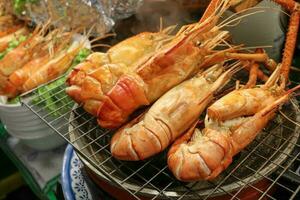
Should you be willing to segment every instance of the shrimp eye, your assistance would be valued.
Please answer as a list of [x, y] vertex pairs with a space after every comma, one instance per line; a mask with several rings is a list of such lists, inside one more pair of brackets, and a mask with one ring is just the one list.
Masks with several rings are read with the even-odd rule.
[[201, 41], [196, 41], [196, 46], [200, 46], [201, 45]]

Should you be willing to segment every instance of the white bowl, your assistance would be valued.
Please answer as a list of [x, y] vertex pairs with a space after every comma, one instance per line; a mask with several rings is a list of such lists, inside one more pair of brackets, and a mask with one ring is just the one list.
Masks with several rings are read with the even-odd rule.
[[61, 146], [66, 141], [57, 134], [49, 127], [37, 116], [31, 111], [27, 107], [23, 106], [19, 103], [15, 104], [6, 104], [6, 98], [2, 96], [0, 99], [0, 118], [6, 129], [8, 133], [14, 137], [19, 138], [22, 142], [31, 147], [35, 149], [42, 150], [47, 150], [55, 148]]
[[54, 149], [62, 145], [66, 144], [66, 141], [58, 135], [57, 135], [54, 133], [39, 138], [21, 139], [20, 137], [21, 142], [26, 145], [34, 149], [42, 151], [46, 151], [49, 150]]

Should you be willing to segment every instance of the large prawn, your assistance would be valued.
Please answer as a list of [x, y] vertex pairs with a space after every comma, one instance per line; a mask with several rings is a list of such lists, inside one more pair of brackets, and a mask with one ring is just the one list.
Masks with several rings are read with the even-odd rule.
[[29, 38], [25, 41], [21, 43], [18, 47], [11, 51], [7, 53], [5, 57], [1, 60], [0, 61], [0, 90], [4, 80], [5, 81], [6, 81], [7, 77], [15, 71], [23, 66], [31, 59], [32, 59], [36, 52], [42, 47], [44, 39], [43, 35], [47, 26], [43, 27], [38, 26]]
[[[10, 42], [14, 39], [16, 39], [20, 37], [20, 36], [24, 36], [28, 35], [29, 31], [28, 30], [25, 26], [18, 26], [9, 30], [5, 30], [7, 31], [5, 32], [0, 33], [0, 52], [2, 52], [8, 47]], [[1, 35], [2, 33], [2, 37]]]
[[54, 29], [56, 30], [49, 31], [44, 40], [44, 45], [33, 59], [28, 62], [22, 67], [16, 70], [10, 75], [0, 91], [0, 93], [10, 98], [12, 98], [21, 93], [26, 92], [35, 88], [42, 84], [44, 84], [62, 75], [69, 70], [74, 59], [77, 54], [84, 48], [89, 48], [90, 44], [88, 40], [88, 35], [80, 35], [76, 34], [77, 29], [70, 32], [65, 32], [59, 29]]
[[[71, 39], [74, 33], [68, 32], [65, 33], [58, 30], [54, 30], [49, 33], [45, 39], [45, 47], [41, 48], [37, 56], [28, 62], [22, 67], [16, 70], [11, 74], [6, 82], [2, 87], [2, 91], [0, 93], [10, 98], [15, 97], [17, 94], [25, 92], [35, 87], [61, 75], [70, 66], [70, 62], [74, 57], [72, 55], [77, 53], [80, 48], [76, 49], [72, 54], [67, 47], [71, 45]], [[66, 59], [66, 62], [58, 63], [63, 59], [68, 56], [66, 55], [70, 55], [70, 59]]]
[[224, 69], [221, 64], [216, 65], [188, 80], [171, 89], [154, 103], [149, 110], [142, 115], [138, 117], [119, 129], [113, 137], [111, 141], [111, 152], [114, 157], [123, 160], [142, 160], [154, 155], [162, 151], [167, 147], [179, 136], [183, 133], [197, 120], [199, 116], [214, 97], [214, 93], [223, 87], [230, 79], [233, 73], [234, 73], [240, 69], [240, 62], [223, 73]]
[[202, 68], [213, 62], [214, 54], [218, 54], [213, 49], [221, 43], [228, 37], [228, 32], [220, 30], [221, 27], [216, 26], [219, 17], [230, 5], [230, 0], [214, 0], [214, 13], [209, 9], [200, 22], [185, 26], [174, 36], [169, 35], [167, 30], [156, 33], [142, 33], [126, 40], [113, 47], [106, 54], [100, 53], [93, 55], [93, 59], [89, 59], [75, 68], [69, 76], [67, 82], [69, 86], [66, 90], [67, 94], [72, 97], [75, 101], [83, 105], [84, 109], [98, 118], [98, 123], [103, 127], [110, 128], [114, 128], [119, 126], [126, 121], [129, 115], [140, 106], [149, 105], [171, 88], [194, 75]]
[[168, 164], [169, 168], [177, 179], [184, 181], [192, 181], [213, 179], [229, 166], [234, 156], [246, 147], [252, 141], [274, 116], [279, 106], [288, 101], [291, 93], [300, 87], [300, 86], [287, 91], [284, 90], [285, 86], [284, 78], [280, 78], [280, 67], [278, 67], [269, 79], [264, 85], [251, 88], [236, 89], [218, 100], [207, 109], [207, 114], [205, 120], [205, 128], [201, 131], [194, 126], [187, 131], [182, 137], [175, 141], [168, 153]]
[[63, 50], [58, 52], [52, 59], [43, 66], [42, 66], [26, 80], [22, 87], [22, 92], [28, 91], [40, 85], [48, 82], [58, 77], [66, 72], [70, 67], [74, 58], [78, 54], [80, 50], [84, 48], [86, 43], [86, 38], [84, 38], [80, 40], [82, 41], [74, 42], [67, 48], [63, 49]]
[[[184, 181], [194, 181], [204, 179], [213, 179], [229, 166], [234, 156], [249, 144], [274, 116], [279, 106], [288, 101], [292, 92], [300, 88], [300, 85], [287, 91], [284, 90], [285, 83], [288, 79], [289, 72], [297, 37], [297, 33], [299, 28], [300, 4], [292, 0], [273, 0], [283, 6], [292, 13], [291, 16], [282, 61], [282, 65], [275, 70], [270, 78], [263, 86], [253, 87], [256, 81], [258, 67], [256, 64], [252, 67], [249, 80], [244, 89], [239, 89], [232, 92], [217, 101], [207, 109], [207, 114], [205, 120], [205, 126], [204, 130], [195, 129], [196, 124], [184, 135], [173, 144], [168, 154], [168, 166], [177, 179]], [[277, 84], [279, 79], [281, 84]]]

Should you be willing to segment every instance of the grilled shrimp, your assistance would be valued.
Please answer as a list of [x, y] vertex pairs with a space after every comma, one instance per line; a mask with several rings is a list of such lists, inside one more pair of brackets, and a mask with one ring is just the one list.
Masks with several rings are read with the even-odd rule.
[[111, 141], [111, 152], [114, 157], [123, 160], [142, 160], [154, 155], [162, 151], [171, 144], [174, 140], [188, 129], [196, 120], [213, 98], [216, 91], [223, 87], [230, 78], [240, 67], [239, 63], [223, 73], [224, 69], [221, 65], [217, 65], [209, 69], [202, 73], [200, 72], [194, 77], [178, 85], [170, 90], [156, 101], [151, 107], [151, 108], [142, 115], [138, 117], [119, 129], [113, 137]]
[[[33, 76], [33, 74], [40, 70], [41, 67], [45, 65], [56, 55], [63, 50], [70, 41], [70, 35], [71, 34], [62, 36], [62, 34], [58, 34], [58, 32], [57, 31], [53, 31], [48, 35], [46, 40], [50, 40], [46, 42], [45, 43], [44, 49], [42, 49], [38, 52], [38, 56], [37, 56], [24, 65], [23, 67], [15, 71], [9, 76], [8, 80], [4, 86], [2, 88], [2, 93], [6, 96], [11, 98], [16, 96], [18, 93], [26, 91], [23, 88], [24, 83], [31, 77]], [[55, 36], [55, 40], [53, 40], [54, 35]]]
[[201, 65], [210, 51], [224, 40], [228, 36], [228, 32], [219, 30], [215, 25], [218, 18], [229, 7], [229, 0], [221, 0], [218, 8], [216, 14], [209, 17], [201, 22], [189, 25], [184, 27], [174, 36], [167, 35], [166, 32], [152, 33], [143, 33], [128, 39], [122, 42], [105, 54], [101, 54], [99, 60], [101, 60], [100, 65], [90, 62], [85, 63], [76, 68], [70, 75], [67, 82], [70, 86], [66, 91], [73, 99], [84, 106], [85, 110], [98, 117], [98, 123], [103, 127], [112, 128], [117, 127], [126, 121], [129, 115], [140, 106], [152, 103], [168, 90], [188, 78], [195, 74], [201, 69]]
[[5, 86], [2, 87], [2, 92], [0, 92], [0, 94], [4, 95], [10, 98], [12, 98], [16, 96], [22, 91], [23, 91], [23, 86], [24, 84], [33, 74], [39, 70], [41, 66], [45, 65], [49, 60], [50, 59], [50, 55], [49, 54], [32, 60], [25, 64], [22, 68], [15, 71], [10, 75], [8, 81], [6, 81]]
[[39, 49], [33, 50], [35, 51], [29, 60], [29, 61], [25, 59], [25, 64], [18, 69], [14, 70], [9, 76], [3, 76], [2, 83], [0, 90], [0, 94], [11, 98], [15, 97], [19, 93], [25, 92], [51, 80], [52, 79], [57, 77], [66, 71], [69, 67], [73, 59], [80, 49], [79, 45], [75, 45], [73, 49], [66, 50], [68, 46], [70, 46], [73, 33], [69, 32], [63, 32], [58, 29], [48, 32], [46, 36], [41, 35], [40, 43], [38, 45]]
[[[200, 22], [184, 26], [179, 30], [175, 36], [167, 35], [168, 31], [163, 31], [156, 33], [143, 33], [128, 39], [120, 43], [117, 47], [110, 50], [106, 53], [97, 53], [99, 63], [94, 63], [89, 61], [81, 64], [75, 68], [68, 78], [67, 82], [69, 86], [66, 90], [67, 94], [84, 107], [85, 110], [98, 118], [98, 123], [103, 127], [110, 128], [114, 128], [118, 127], [126, 121], [131, 113], [141, 106], [148, 105], [152, 103], [170, 89], [185, 80], [193, 76], [202, 69], [217, 63], [214, 58], [218, 58], [218, 51], [213, 51], [214, 48], [222, 43], [229, 35], [229, 32], [220, 30], [227, 22], [219, 26], [215, 25], [222, 14], [230, 5], [230, 0], [213, 0]], [[226, 57], [230, 58], [229, 54], [224, 55], [219, 54], [223, 56], [222, 60]], [[235, 48], [229, 48], [227, 53], [233, 50]], [[239, 53], [233, 56], [240, 56]], [[249, 59], [245, 57], [241, 56], [244, 59]], [[263, 56], [266, 59], [265, 53]]]
[[25, 41], [21, 43], [18, 47], [11, 51], [7, 53], [7, 55], [1, 60], [0, 61], [0, 74], [4, 76], [8, 76], [16, 70], [20, 68], [30, 60], [33, 56], [36, 51], [36, 50], [40, 48], [44, 38], [43, 38], [42, 34], [44, 33], [45, 29], [43, 28], [37, 27], [31, 36]]
[[[159, 33], [148, 33], [150, 32], [143, 33], [128, 39], [112, 47], [105, 53], [95, 52], [88, 56], [85, 62], [81, 63], [72, 70], [67, 81], [70, 86], [66, 91], [76, 102], [84, 102], [84, 106], [87, 111], [97, 116], [98, 107], [92, 106], [97, 103], [100, 104], [103, 97], [103, 93], [108, 93], [111, 88], [115, 85], [119, 77], [129, 72], [130, 63], [134, 63], [138, 61], [138, 59], [154, 51], [162, 41], [170, 39], [171, 36], [167, 35], [167, 30]], [[99, 93], [94, 93], [84, 89], [88, 87], [90, 88], [95, 87], [99, 88]], [[94, 111], [89, 109], [94, 107]]]
[[194, 127], [190, 128], [187, 132], [172, 145], [168, 153], [168, 164], [169, 168], [177, 179], [184, 181], [208, 180], [213, 179], [229, 166], [234, 156], [246, 147], [252, 141], [274, 116], [279, 106], [288, 101], [290, 94], [295, 90], [300, 88], [300, 86], [287, 91], [284, 90], [285, 84], [285, 80], [278, 84], [277, 83], [280, 78], [280, 67], [278, 67], [266, 83], [258, 88], [254, 88], [238, 89], [224, 96], [209, 107], [205, 120], [205, 127], [202, 131]]
[[70, 67], [72, 62], [75, 57], [84, 46], [84, 41], [80, 41], [82, 42], [75, 43], [69, 48], [58, 53], [58, 55], [56, 56], [39, 69], [29, 78], [25, 82], [22, 87], [22, 92], [28, 91], [44, 83], [46, 83], [56, 78], [66, 72]]
[[10, 41], [11, 41], [16, 38], [20, 37], [22, 35], [27, 36], [29, 32], [27, 28], [25, 27], [21, 27], [19, 28], [18, 28], [13, 32], [9, 34], [5, 34], [5, 36], [0, 37], [0, 52], [3, 52], [8, 46]]

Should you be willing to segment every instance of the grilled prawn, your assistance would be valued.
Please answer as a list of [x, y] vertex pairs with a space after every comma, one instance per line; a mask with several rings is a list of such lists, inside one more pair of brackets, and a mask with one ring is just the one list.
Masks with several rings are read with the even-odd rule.
[[224, 86], [231, 76], [234, 73], [241, 67], [237, 64], [223, 73], [224, 69], [221, 65], [217, 65], [203, 72], [171, 89], [154, 103], [149, 110], [142, 115], [138, 117], [119, 129], [113, 137], [111, 141], [111, 154], [118, 159], [125, 160], [142, 160], [154, 155], [162, 151], [171, 144], [174, 140], [188, 129], [196, 120], [213, 98], [215, 92]]
[[13, 16], [9, 15], [4, 15], [6, 16], [0, 16], [0, 52], [2, 52], [8, 47], [9, 43], [10, 42], [14, 39], [17, 38], [22, 35], [27, 35], [28, 33], [28, 31], [24, 23], [21, 22], [16, 20]]
[[29, 78], [27, 80], [22, 87], [22, 92], [24, 92], [32, 89], [44, 83], [46, 83], [56, 78], [66, 72], [70, 67], [72, 62], [75, 57], [84, 46], [84, 43], [85, 39], [83, 39], [84, 41], [77, 42], [72, 44], [70, 47], [65, 49], [61, 51], [52, 59], [43, 66], [42, 66]]
[[39, 55], [32, 59], [19, 69], [14, 71], [9, 77], [6, 82], [2, 87], [1, 93], [6, 96], [11, 98], [16, 96], [17, 94], [25, 92], [30, 90], [38, 86], [51, 80], [56, 78], [66, 72], [69, 68], [74, 58], [83, 47], [85, 43], [85, 39], [82, 39], [82, 41], [72, 43], [72, 39], [73, 33], [68, 32], [66, 33], [61, 33], [57, 30], [50, 32], [45, 39], [45, 44], [44, 48], [39, 50]]
[[217, 101], [208, 108], [205, 120], [205, 127], [202, 131], [193, 127], [188, 130], [182, 137], [175, 141], [168, 153], [168, 164], [169, 168], [173, 173], [177, 179], [184, 181], [208, 180], [213, 179], [229, 166], [232, 161], [233, 156], [240, 152], [252, 141], [274, 116], [279, 106], [288, 101], [290, 94], [300, 86], [284, 92], [285, 82], [280, 77], [280, 67], [278, 67], [269, 79], [264, 85], [253, 88], [238, 89], [226, 95]]
[[25, 36], [28, 35], [29, 32], [27, 28], [25, 27], [21, 27], [17, 29], [13, 32], [8, 34], [6, 34], [3, 36], [1, 37], [0, 35], [0, 52], [2, 52], [8, 47], [9, 43], [10, 42], [14, 39], [15, 39], [21, 36]]
[[[5, 57], [1, 60], [0, 61], [0, 76], [8, 76], [16, 70], [20, 68], [30, 60], [33, 56], [37, 49], [41, 48], [41, 47], [44, 37], [40, 34], [44, 33], [44, 29], [39, 27], [36, 28], [36, 29], [28, 39], [20, 44], [18, 47], [11, 51], [7, 53]], [[1, 83], [2, 83], [2, 78], [0, 82]], [[2, 84], [0, 84], [0, 88], [1, 86]]]
[[[184, 27], [174, 36], [169, 35], [166, 31], [155, 33], [142, 33], [126, 40], [114, 47], [104, 54], [98, 53], [91, 59], [75, 68], [68, 78], [67, 82], [69, 86], [66, 91], [68, 95], [83, 106], [88, 112], [98, 117], [99, 124], [104, 127], [111, 128], [120, 126], [134, 110], [143, 105], [147, 105], [153, 102], [170, 89], [181, 82], [195, 74], [201, 69], [201, 63], [205, 62], [206, 56], [211, 55], [211, 50], [223, 41], [229, 34], [225, 31], [220, 31], [215, 24], [220, 15], [229, 7], [229, 0], [220, 0], [220, 5], [217, 12], [201, 22], [189, 25]], [[93, 59], [97, 60], [95, 63]]]

